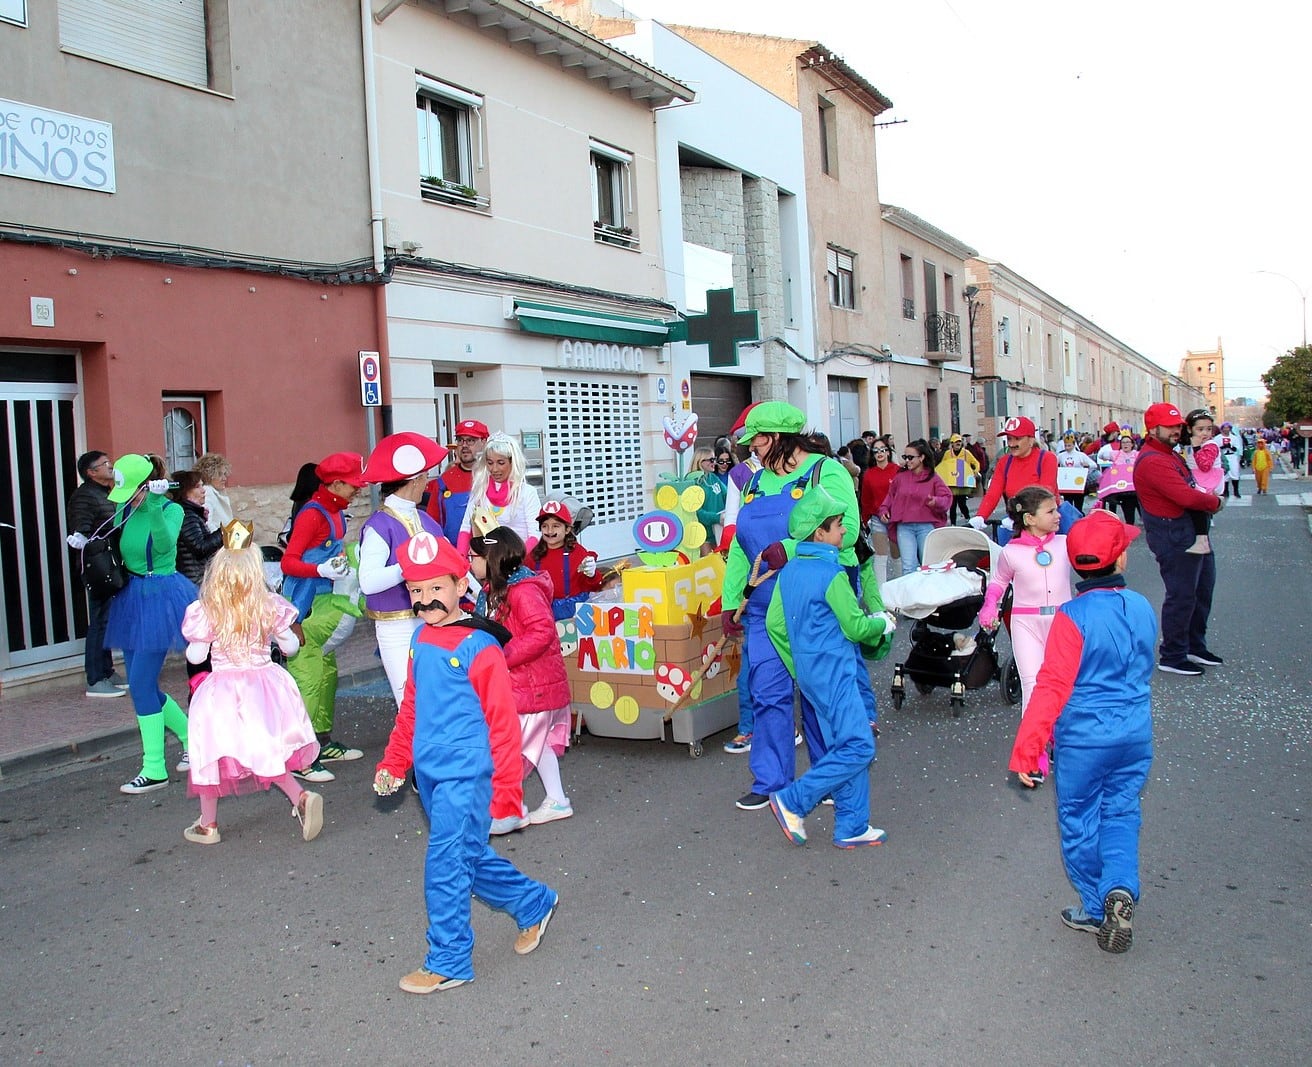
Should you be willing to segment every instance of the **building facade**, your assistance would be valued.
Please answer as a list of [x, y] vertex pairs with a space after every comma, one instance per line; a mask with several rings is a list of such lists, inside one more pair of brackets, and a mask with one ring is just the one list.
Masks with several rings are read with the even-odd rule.
[[[0, 486], [0, 518], [17, 529], [0, 529], [0, 597], [7, 604], [0, 631], [0, 672], [9, 681], [78, 661], [85, 606], [64, 549], [63, 502], [76, 484], [75, 459], [82, 450], [159, 453], [172, 469], [190, 467], [204, 450], [222, 452], [233, 462], [233, 498], [243, 509], [265, 493], [285, 516], [287, 487], [302, 462], [338, 449], [364, 446], [358, 352], [377, 347], [376, 274], [371, 254], [360, 16], [355, 0], [292, 0], [276, 5], [238, 5], [215, 0], [136, 4], [129, 20], [115, 20], [121, 5], [51, 1], [26, 5], [25, 19], [0, 22], [0, 265], [6, 282], [0, 308], [0, 429], [11, 475]], [[315, 63], [292, 66], [286, 57], [313, 54]]]
[[1187, 351], [1180, 363], [1179, 377], [1202, 394], [1205, 404], [1219, 420], [1225, 417], [1227, 402], [1225, 390], [1223, 346], [1219, 337], [1214, 350]]

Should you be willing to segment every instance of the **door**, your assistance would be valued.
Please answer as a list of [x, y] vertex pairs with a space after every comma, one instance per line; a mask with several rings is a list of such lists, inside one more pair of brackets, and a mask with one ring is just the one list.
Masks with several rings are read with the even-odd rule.
[[459, 392], [455, 373], [434, 372], [434, 399], [436, 428], [434, 439], [449, 449], [454, 449], [454, 428], [461, 421]]
[[[0, 352], [0, 527], [0, 670], [22, 668], [81, 655], [81, 639], [86, 627], [86, 600], [72, 573], [66, 538], [65, 501], [76, 485], [77, 435], [75, 357], [47, 357]], [[61, 376], [65, 381], [30, 380], [46, 376]]]
[[163, 418], [164, 461], [168, 472], [193, 470], [197, 461], [207, 450], [205, 399], [194, 396], [172, 396], [166, 395], [162, 398]]
[[922, 398], [918, 396], [913, 397], [908, 396], [906, 400], [906, 407], [908, 434], [907, 439], [908, 443], [924, 438], [924, 429], [922, 403]]
[[751, 378], [729, 375], [691, 374], [693, 410], [698, 414], [698, 433], [697, 446], [713, 447], [717, 438], [727, 435], [741, 411], [751, 403]]
[[860, 423], [859, 382], [854, 379], [832, 376], [828, 378], [829, 435], [832, 446], [835, 450], [858, 437], [861, 431]]

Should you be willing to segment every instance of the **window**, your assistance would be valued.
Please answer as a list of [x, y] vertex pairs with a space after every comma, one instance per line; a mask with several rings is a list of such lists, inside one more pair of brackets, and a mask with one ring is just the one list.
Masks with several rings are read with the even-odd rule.
[[823, 97], [819, 97], [818, 115], [819, 121], [819, 134], [820, 162], [822, 173], [836, 177], [838, 174], [838, 165], [836, 119], [837, 119], [835, 104]]
[[461, 88], [418, 74], [416, 99], [418, 132], [419, 172], [424, 198], [487, 207], [487, 200], [477, 189], [477, 174], [482, 171], [482, 138], [481, 117], [482, 97]]
[[164, 457], [168, 471], [191, 470], [207, 447], [206, 401], [203, 395], [187, 395], [167, 394], [162, 396]]
[[854, 256], [830, 246], [827, 251], [827, 277], [829, 301], [832, 306], [855, 309], [854, 265]]
[[212, 78], [210, 70], [225, 71], [228, 43], [226, 0], [58, 0], [60, 47], [108, 63], [184, 84], [228, 91], [227, 76]]
[[1216, 366], [1215, 362], [1209, 362], [1207, 366], [1207, 374], [1216, 374]]
[[548, 490], [586, 500], [594, 515], [594, 523], [603, 526], [616, 523], [630, 524], [646, 510], [642, 448], [643, 431], [638, 384], [592, 376], [586, 379], [550, 378], [545, 381], [547, 426], [545, 437], [546, 464], [551, 476]]
[[594, 224], [594, 236], [597, 241], [629, 247], [636, 247], [637, 241], [631, 224], [632, 214], [631, 166], [633, 158], [630, 153], [595, 140], [589, 141]]
[[1208, 394], [1216, 394], [1216, 381], [1208, 382]]
[[1011, 330], [1009, 316], [1003, 316], [999, 324], [999, 330], [1002, 355], [1009, 355], [1011, 350]]
[[1072, 371], [1070, 344], [1068, 341], [1063, 341], [1064, 372], [1068, 377]]
[[10, 22], [20, 26], [27, 26], [26, 0], [0, 0], [0, 21]]
[[916, 316], [914, 293], [914, 270], [912, 257], [901, 253], [900, 258], [901, 282], [902, 316], [906, 319], [915, 320]]
[[1053, 349], [1053, 335], [1050, 333], [1045, 334], [1044, 352], [1046, 369], [1050, 371], [1054, 369], [1053, 360], [1054, 356]]

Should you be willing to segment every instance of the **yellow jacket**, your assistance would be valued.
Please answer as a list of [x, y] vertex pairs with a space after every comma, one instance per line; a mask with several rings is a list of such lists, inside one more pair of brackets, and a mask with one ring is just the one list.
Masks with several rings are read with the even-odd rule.
[[954, 453], [950, 445], [935, 469], [935, 473], [951, 488], [973, 488], [978, 480], [980, 470], [978, 460], [964, 446], [960, 453]]

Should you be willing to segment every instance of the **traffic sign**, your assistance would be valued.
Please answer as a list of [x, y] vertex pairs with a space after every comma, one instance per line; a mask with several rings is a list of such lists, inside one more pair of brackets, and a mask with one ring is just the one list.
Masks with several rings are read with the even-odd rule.
[[1312, 421], [1304, 421], [1297, 424], [1295, 428], [1299, 435], [1305, 438], [1312, 438]]
[[359, 351], [359, 358], [361, 393], [362, 406], [369, 407], [376, 407], [381, 406], [381, 390], [379, 352]]

